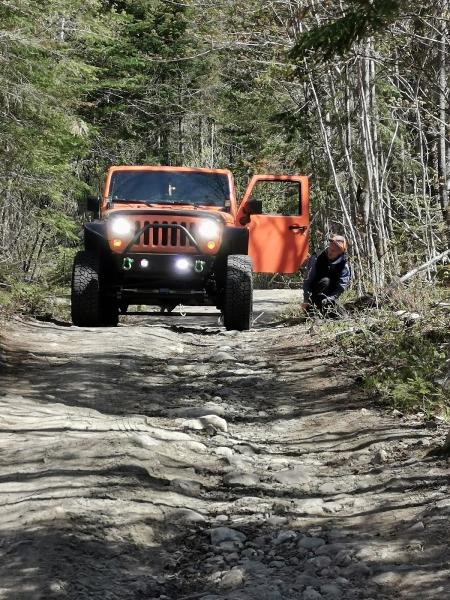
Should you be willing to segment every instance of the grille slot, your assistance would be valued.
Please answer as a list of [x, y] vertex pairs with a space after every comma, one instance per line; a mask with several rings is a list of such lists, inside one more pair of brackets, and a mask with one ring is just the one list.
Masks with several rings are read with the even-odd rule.
[[[152, 229], [153, 233], [153, 241], [152, 245], [154, 246], [158, 246], [159, 244], [159, 233], [160, 229], [159, 227], [155, 227]], [[159, 223], [158, 221], [154, 221], [153, 225], [158, 225]]]
[[[150, 237], [150, 229], [146, 229], [148, 230], [145, 230], [143, 235], [144, 237], [143, 241], [144, 245], [149, 245]], [[149, 222], [145, 220], [144, 225], [145, 226], [149, 225]]]
[[[180, 230], [180, 246], [183, 246], [183, 248], [186, 244], [186, 237], [187, 239], [186, 233], [182, 230]], [[187, 224], [184, 222], [180, 223], [181, 226], [186, 228]]]

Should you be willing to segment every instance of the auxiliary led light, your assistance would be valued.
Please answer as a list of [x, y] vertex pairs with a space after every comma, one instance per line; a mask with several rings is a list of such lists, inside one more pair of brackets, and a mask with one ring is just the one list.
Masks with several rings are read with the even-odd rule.
[[189, 260], [188, 262], [188, 260], [184, 258], [181, 258], [177, 260], [175, 264], [177, 269], [181, 271], [185, 271], [189, 269], [191, 265]]
[[141, 258], [140, 265], [143, 268], [147, 268], [149, 266], [149, 262], [148, 259], [144, 259], [146, 258], [142, 259]]
[[116, 248], [120, 248], [122, 245], [122, 240], [118, 239], [114, 239], [112, 243], [113, 247]]
[[216, 246], [216, 242], [212, 240], [211, 240], [207, 242], [207, 248], [210, 250], [214, 250], [214, 249]]
[[132, 230], [132, 223], [127, 219], [122, 217], [118, 217], [112, 221], [111, 227], [111, 231], [115, 234], [120, 236], [123, 235], [129, 235]]

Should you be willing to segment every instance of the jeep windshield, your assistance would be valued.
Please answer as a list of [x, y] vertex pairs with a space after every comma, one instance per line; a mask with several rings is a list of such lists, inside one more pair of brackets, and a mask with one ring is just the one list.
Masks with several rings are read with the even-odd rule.
[[154, 171], [114, 171], [111, 177], [108, 197], [111, 202], [141, 202], [147, 204], [187, 205], [200, 206], [212, 206], [223, 208], [229, 206], [230, 192], [228, 178], [225, 174], [198, 172]]

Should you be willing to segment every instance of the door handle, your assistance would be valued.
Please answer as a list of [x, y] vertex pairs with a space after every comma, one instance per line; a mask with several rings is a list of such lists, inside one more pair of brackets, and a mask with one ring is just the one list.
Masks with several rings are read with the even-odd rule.
[[290, 230], [293, 230], [303, 232], [307, 229], [307, 226], [295, 225], [291, 225], [287, 228]]

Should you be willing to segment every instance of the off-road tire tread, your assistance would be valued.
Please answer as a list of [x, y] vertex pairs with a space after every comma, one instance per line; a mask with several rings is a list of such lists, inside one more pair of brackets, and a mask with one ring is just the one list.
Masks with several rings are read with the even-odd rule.
[[253, 313], [253, 285], [252, 262], [251, 258], [246, 255], [230, 255], [227, 259], [225, 290], [225, 297], [223, 314], [224, 318], [224, 325], [227, 330], [236, 330], [241, 331], [248, 330], [252, 327]]
[[75, 255], [72, 278], [71, 301], [71, 310], [72, 322], [77, 326], [91, 326], [93, 327], [101, 325], [100, 310], [100, 285], [99, 262], [96, 255], [88, 251], [80, 251]]

